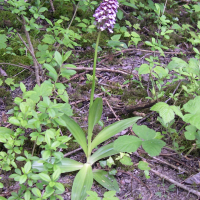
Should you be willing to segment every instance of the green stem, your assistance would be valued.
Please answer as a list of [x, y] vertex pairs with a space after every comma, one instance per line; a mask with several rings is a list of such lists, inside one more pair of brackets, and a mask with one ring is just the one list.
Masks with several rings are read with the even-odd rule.
[[101, 31], [99, 31], [98, 36], [96, 42], [95, 53], [94, 57], [93, 72], [92, 88], [91, 92], [90, 103], [90, 108], [92, 106], [94, 97], [95, 83], [95, 79], [96, 69], [97, 55], [99, 41], [100, 37]]

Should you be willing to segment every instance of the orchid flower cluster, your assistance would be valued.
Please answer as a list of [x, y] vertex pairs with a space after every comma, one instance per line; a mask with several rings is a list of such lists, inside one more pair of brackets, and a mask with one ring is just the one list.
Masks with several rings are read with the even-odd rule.
[[97, 28], [103, 31], [107, 28], [110, 33], [113, 33], [112, 29], [114, 28], [115, 21], [116, 17], [117, 9], [119, 6], [119, 4], [117, 0], [103, 0], [103, 1], [100, 5], [96, 10], [94, 15], [92, 16], [95, 17], [95, 21], [96, 19], [95, 25], [97, 25]]

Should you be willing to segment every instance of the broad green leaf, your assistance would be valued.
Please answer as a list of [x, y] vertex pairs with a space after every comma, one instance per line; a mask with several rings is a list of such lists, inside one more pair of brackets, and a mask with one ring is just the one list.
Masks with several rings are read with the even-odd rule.
[[64, 62], [68, 59], [72, 52], [73, 51], [68, 51], [68, 53], [67, 51], [63, 57], [63, 62]]
[[158, 156], [160, 154], [161, 150], [165, 145], [166, 143], [161, 140], [155, 139], [150, 139], [152, 140], [143, 141], [142, 144], [143, 149], [151, 156], [153, 157], [154, 156]]
[[200, 103], [200, 96], [195, 97], [194, 99], [190, 100], [185, 104], [184, 104], [183, 108], [185, 111], [193, 114], [200, 113], [200, 105], [199, 107]]
[[142, 170], [150, 170], [151, 168], [147, 165], [150, 165], [146, 162], [142, 161], [140, 161], [138, 165], [138, 168]]
[[138, 168], [142, 170], [144, 170], [145, 177], [148, 179], [150, 178], [149, 174], [149, 170], [151, 169], [148, 165], [148, 163], [143, 161], [140, 161], [138, 165]]
[[60, 67], [61, 67], [63, 62], [62, 57], [62, 56], [57, 50], [54, 55], [54, 59], [55, 59], [59, 66]]
[[196, 137], [195, 137], [197, 129], [196, 127], [192, 125], [189, 125], [185, 127], [186, 131], [184, 133], [186, 139], [189, 140], [195, 140]]
[[197, 59], [193, 58], [190, 58], [189, 63], [189, 65], [186, 69], [187, 72], [189, 73], [196, 74], [194, 75], [199, 76], [200, 72], [200, 71], [199, 67], [200, 63]]
[[113, 166], [111, 165], [115, 165], [114, 160], [113, 161], [112, 157], [109, 157], [106, 161], [108, 167], [111, 168]]
[[43, 198], [46, 199], [48, 198], [46, 197], [49, 197], [54, 193], [55, 189], [54, 189], [48, 185], [45, 189], [45, 193], [43, 194]]
[[144, 140], [147, 140], [155, 138], [156, 134], [156, 130], [155, 132], [154, 130], [149, 128], [145, 125], [142, 125], [140, 126], [136, 124], [134, 124], [132, 128], [135, 134], [140, 138]]
[[151, 110], [156, 111], [157, 111], [162, 118], [164, 122], [164, 123], [168, 123], [174, 119], [175, 115], [173, 110], [167, 103], [161, 102], [156, 103], [153, 107], [152, 105]]
[[61, 173], [61, 169], [59, 168], [53, 173], [52, 178], [53, 179], [51, 180], [56, 181], [57, 178], [58, 180], [58, 176], [59, 177]]
[[94, 127], [98, 122], [101, 118], [102, 113], [103, 109], [103, 103], [101, 98], [96, 98], [89, 110], [88, 125], [88, 138], [91, 138], [92, 136], [93, 129]]
[[71, 200], [85, 200], [87, 194], [86, 192], [91, 190], [91, 189], [93, 182], [93, 175], [91, 165], [90, 165], [86, 163], [83, 167], [78, 173], [75, 178], [73, 183], [71, 196]]
[[93, 170], [93, 174], [95, 181], [96, 181], [104, 187], [109, 190], [113, 190], [119, 192], [119, 187], [117, 182], [115, 178], [113, 178], [115, 177], [111, 175], [110, 176], [108, 172], [101, 170]]
[[163, 67], [157, 66], [153, 69], [154, 73], [155, 71], [159, 78], [162, 78], [168, 75], [169, 70], [166, 68], [164, 69]]
[[40, 173], [39, 176], [40, 178], [47, 182], [50, 182], [51, 180], [51, 179], [48, 174], [42, 173]]
[[36, 197], [41, 197], [41, 193], [39, 189], [38, 188], [34, 188], [33, 187], [32, 192]]
[[41, 13], [47, 10], [49, 10], [45, 7], [41, 7], [39, 10], [39, 14], [41, 11]]
[[25, 183], [27, 179], [27, 175], [25, 174], [21, 176], [20, 175], [19, 182], [21, 184]]
[[22, 83], [24, 82], [20, 82], [20, 90], [21, 88], [22, 92], [26, 92], [26, 88], [24, 84]]
[[97, 193], [93, 191], [87, 191], [87, 194], [91, 196], [87, 197], [87, 199], [85, 200], [101, 200], [101, 198], [99, 198]]
[[34, 88], [34, 90], [36, 93], [31, 95], [30, 98], [33, 99], [35, 97], [40, 96], [44, 97], [45, 96], [50, 96], [52, 92], [53, 86], [50, 81], [44, 81], [41, 85], [41, 86], [36, 85]]
[[77, 73], [75, 72], [77, 71], [69, 69], [65, 68], [62, 68], [61, 71], [61, 75], [66, 78], [69, 79], [70, 77], [71, 76]]
[[[61, 171], [61, 173], [71, 172], [73, 171], [80, 170], [83, 166], [83, 164], [74, 160], [67, 158], [63, 158], [60, 162], [56, 164], [59, 167]], [[31, 168], [36, 169], [41, 172], [41, 171], [45, 171], [46, 170], [43, 164], [43, 163], [36, 161], [34, 161]], [[51, 163], [54, 163], [55, 162], [55, 158], [53, 156], [51, 159]], [[43, 160], [41, 159], [40, 159], [41, 161]]]
[[63, 158], [60, 163], [57, 164], [61, 170], [61, 173], [63, 173], [75, 171], [79, 170], [84, 166], [83, 163], [78, 162], [74, 160], [67, 158]]
[[28, 190], [27, 190], [24, 195], [24, 199], [26, 200], [30, 200], [31, 196], [31, 192]]
[[11, 135], [15, 132], [10, 129], [5, 127], [0, 127], [0, 135], [2, 135], [2, 136], [6, 134]]
[[193, 99], [194, 100], [189, 100], [185, 105], [184, 103], [183, 110], [184, 108], [185, 112], [189, 112], [191, 114], [185, 114], [183, 118], [184, 121], [191, 124], [191, 125], [196, 126], [196, 128], [200, 129], [200, 105], [199, 107], [200, 103], [200, 96], [198, 96]]
[[188, 123], [189, 123], [199, 129], [200, 129], [200, 113], [197, 113], [193, 114], [188, 114], [184, 115], [184, 116], [183, 120]]
[[101, 159], [109, 156], [114, 155], [119, 153], [119, 151], [114, 150], [113, 146], [114, 144], [115, 143], [110, 143], [110, 144], [104, 146], [100, 148], [91, 156], [90, 157], [88, 162], [92, 165], [92, 164]]
[[45, 161], [46, 160], [51, 156], [51, 151], [50, 150], [46, 150], [42, 152], [42, 157]]
[[169, 107], [173, 110], [175, 114], [182, 118], [183, 118], [183, 115], [181, 111], [179, 106], [171, 106]]
[[7, 36], [4, 34], [0, 34], [0, 49], [5, 49], [7, 46], [6, 42], [7, 40]]
[[186, 68], [188, 67], [188, 64], [183, 60], [179, 58], [175, 57], [173, 57], [171, 62], [168, 64], [167, 68], [170, 70], [181, 68], [181, 67]]
[[115, 123], [108, 126], [101, 131], [94, 139], [92, 143], [92, 149], [94, 148], [101, 143], [105, 141], [116, 134], [127, 128], [135, 123], [136, 123], [137, 120], [141, 119], [141, 117], [135, 117], [131, 118], [123, 120], [116, 122]]
[[15, 117], [10, 117], [9, 119], [9, 123], [13, 124], [17, 126], [20, 126], [20, 124], [19, 120]]
[[54, 36], [52, 35], [46, 34], [45, 36], [44, 34], [44, 39], [42, 41], [45, 43], [50, 44], [54, 44], [55, 42]]
[[56, 194], [61, 194], [65, 191], [65, 189], [62, 183], [57, 182], [56, 181], [55, 186], [59, 191], [59, 193], [57, 191]]
[[31, 162], [29, 161], [25, 164], [24, 169], [26, 174], [30, 171], [31, 167]]
[[114, 145], [114, 149], [120, 152], [134, 152], [141, 146], [142, 142], [142, 140], [134, 136], [125, 136], [127, 135], [119, 137], [116, 141], [115, 139]]
[[43, 66], [50, 72], [48, 73], [52, 75], [51, 76], [55, 82], [56, 80], [58, 76], [58, 75], [55, 69], [49, 64], [44, 63], [44, 65]]
[[200, 12], [200, 5], [198, 3], [197, 5], [193, 5], [193, 7], [195, 10], [195, 12]]
[[139, 68], [138, 73], [139, 75], [144, 74], [149, 74], [150, 72], [150, 68], [148, 64], [142, 64]]
[[85, 134], [78, 124], [72, 119], [66, 115], [63, 115], [59, 118], [65, 122], [65, 125], [69, 130], [83, 149], [83, 150], [87, 156], [87, 144]]
[[126, 156], [123, 156], [122, 160], [121, 158], [120, 161], [122, 164], [130, 166], [134, 164], [133, 163], [130, 157]]
[[117, 16], [120, 21], [123, 17], [123, 12], [120, 10], [118, 10], [117, 15]]
[[104, 193], [104, 197], [103, 200], [119, 200], [119, 198], [113, 196], [117, 195], [116, 194], [116, 191], [109, 191]]

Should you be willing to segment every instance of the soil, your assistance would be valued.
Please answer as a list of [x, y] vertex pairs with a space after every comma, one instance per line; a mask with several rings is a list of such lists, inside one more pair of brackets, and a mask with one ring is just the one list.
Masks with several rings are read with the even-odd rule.
[[[175, 151], [169, 148], [164, 148], [159, 156], [155, 158], [150, 157], [141, 149], [131, 155], [133, 166], [125, 166], [116, 161], [116, 165], [111, 168], [118, 170], [116, 177], [121, 191], [116, 196], [121, 200], [137, 200], [141, 199], [146, 200], [150, 199], [155, 200], [166, 200], [170, 199], [177, 200], [195, 200], [199, 197], [192, 193], [192, 189], [199, 191], [200, 187], [198, 184], [187, 184], [183, 182], [189, 177], [198, 173], [199, 165], [199, 156], [192, 156], [186, 157], [182, 154]], [[116, 121], [130, 116], [134, 116], [134, 114], [146, 116], [139, 124], [144, 124], [153, 129], [159, 132], [160, 128], [156, 121], [157, 114], [150, 111], [150, 106], [138, 109], [136, 113], [127, 113], [123, 116], [114, 116], [114, 112], [121, 110], [125, 107], [134, 105], [136, 107], [143, 103], [149, 104], [151, 101], [144, 99], [148, 94], [147, 90], [142, 89], [139, 84], [131, 83], [123, 84], [128, 78], [131, 81], [139, 81], [137, 69], [141, 64], [145, 63], [144, 57], [151, 55], [151, 51], [147, 54], [139, 50], [134, 50], [123, 56], [113, 56], [112, 60], [106, 60], [97, 67], [103, 70], [97, 70], [97, 88], [95, 93], [95, 97], [103, 97], [104, 101], [104, 106], [103, 115], [101, 119], [105, 126]], [[70, 103], [74, 111], [74, 118], [83, 128], [87, 129], [87, 117], [89, 102], [91, 84], [87, 82], [87, 74], [92, 72], [78, 72], [78, 73], [72, 77], [67, 90], [70, 97]], [[66, 190], [62, 197], [66, 200], [70, 200], [71, 188], [75, 174], [63, 174], [59, 181], [65, 185]], [[137, 163], [143, 159], [150, 164], [151, 169], [159, 172], [156, 174], [150, 170], [150, 178], [146, 179], [143, 172], [137, 168]], [[0, 98], [0, 101], [3, 102], [0, 107], [0, 119], [2, 126], [8, 126], [6, 111], [5, 99]], [[18, 190], [18, 185], [14, 184], [12, 186], [6, 187], [1, 190], [1, 194], [8, 197], [11, 191]], [[92, 190], [97, 192], [99, 197], [103, 197], [103, 195], [106, 190], [94, 182]], [[81, 150], [67, 157], [84, 162], [84, 155]], [[23, 81], [29, 91], [35, 84], [34, 77], [30, 77]], [[164, 64], [168, 63], [172, 55], [170, 54], [165, 57], [160, 57], [161, 62]], [[142, 84], [147, 88], [149, 79], [147, 75], [142, 76]], [[13, 100], [15, 96], [20, 96], [20, 88], [10, 93]], [[112, 140], [116, 138], [120, 135], [129, 134], [133, 133], [128, 129], [113, 137]], [[91, 63], [87, 62], [81, 63], [81, 62], [75, 65], [78, 66], [86, 67]], [[101, 85], [111, 93], [111, 97], [101, 90]], [[178, 187], [176, 183], [180, 183], [188, 188], [188, 191], [182, 188]], [[168, 147], [172, 147], [170, 138], [166, 138]], [[174, 180], [174, 184], [161, 176], [164, 175], [168, 178]], [[8, 174], [2, 177], [4, 182], [7, 180]], [[99, 164], [95, 164], [94, 168], [101, 168]], [[113, 72], [105, 71], [110, 68]], [[111, 112], [113, 117], [108, 117]], [[96, 131], [102, 128], [98, 126]], [[63, 79], [62, 82], [69, 82]], [[113, 71], [120, 70], [116, 73]]]

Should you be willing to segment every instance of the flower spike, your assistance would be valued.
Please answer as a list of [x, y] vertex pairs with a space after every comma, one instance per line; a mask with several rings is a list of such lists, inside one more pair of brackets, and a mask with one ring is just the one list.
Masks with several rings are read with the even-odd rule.
[[96, 10], [94, 15], [92, 16], [95, 17], [95, 21], [96, 19], [95, 25], [97, 25], [97, 28], [103, 31], [107, 28], [110, 33], [113, 33], [113, 30], [116, 18], [117, 9], [119, 6], [119, 4], [117, 0], [103, 0], [103, 1], [100, 5]]

